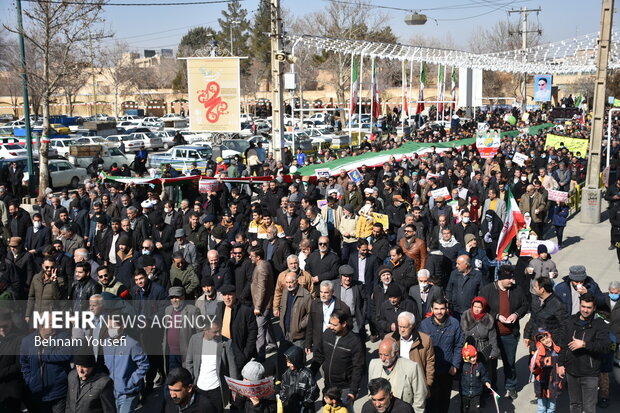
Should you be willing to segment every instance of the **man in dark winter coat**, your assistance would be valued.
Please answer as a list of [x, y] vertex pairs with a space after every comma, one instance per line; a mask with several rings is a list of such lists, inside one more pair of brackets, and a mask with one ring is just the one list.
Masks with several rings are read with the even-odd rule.
[[369, 381], [368, 387], [370, 395], [370, 399], [362, 406], [362, 413], [413, 413], [414, 411], [413, 407], [393, 395], [391, 385], [387, 379], [381, 378], [377, 378]]
[[609, 353], [611, 344], [609, 328], [605, 321], [595, 315], [596, 309], [596, 298], [590, 293], [585, 293], [579, 297], [580, 309], [578, 313], [573, 315], [564, 323], [560, 356], [560, 378], [566, 374], [571, 412], [596, 412], [596, 406], [599, 378], [603, 358]]
[[387, 236], [381, 223], [374, 223], [372, 229], [372, 233], [370, 241], [370, 248], [371, 254], [375, 256], [379, 261], [380, 265], [384, 263], [388, 255], [390, 247], [389, 241]]
[[533, 286], [534, 292], [539, 299], [533, 299], [531, 305], [531, 312], [530, 319], [524, 330], [524, 341], [526, 345], [530, 346], [530, 349], [535, 350], [535, 335], [540, 328], [550, 332], [555, 342], [561, 342], [562, 326], [565, 325], [569, 315], [566, 311], [566, 307], [558, 297], [553, 293], [553, 280], [547, 277], [542, 277], [535, 280]]
[[8, 224], [8, 228], [11, 236], [18, 237], [25, 239], [28, 227], [32, 226], [32, 222], [28, 213], [28, 212], [19, 206], [21, 204], [17, 201], [13, 201], [9, 204], [8, 209], [9, 219]]
[[446, 297], [450, 303], [453, 312], [453, 316], [459, 320], [462, 313], [470, 308], [472, 300], [478, 295], [482, 284], [482, 275], [478, 270], [472, 269], [470, 257], [463, 255], [456, 259], [456, 269], [451, 273], [450, 278], [446, 287]]
[[[487, 301], [489, 308], [489, 314], [494, 318], [498, 334], [498, 344], [500, 348], [505, 378], [505, 387], [511, 396], [512, 392], [516, 393], [517, 379], [516, 366], [516, 354], [520, 332], [519, 319], [525, 316], [528, 311], [527, 301], [521, 288], [512, 283], [514, 271], [512, 266], [504, 265], [498, 271], [498, 281], [488, 284], [481, 288], [480, 293]], [[497, 358], [491, 361], [491, 367], [489, 371], [491, 383], [494, 388], [497, 374]]]
[[315, 374], [322, 365], [325, 381], [325, 388], [338, 387], [346, 398], [345, 406], [351, 409], [354, 401], [357, 397], [365, 365], [365, 349], [360, 339], [349, 329], [347, 321], [351, 316], [344, 311], [335, 310], [330, 317], [328, 329], [323, 333], [322, 338], [316, 350], [311, 368]]
[[229, 377], [237, 379], [241, 378], [240, 373], [244, 365], [256, 355], [256, 345], [258, 330], [257, 323], [252, 308], [239, 302], [236, 296], [236, 288], [228, 283], [219, 290], [224, 300], [217, 305], [216, 318], [219, 322], [221, 326], [221, 333], [224, 344], [224, 355], [229, 367]]
[[73, 358], [75, 369], [70, 372], [68, 376], [68, 390], [66, 404], [66, 413], [116, 413], [116, 404], [114, 396], [114, 386], [113, 382], [107, 374], [97, 371], [95, 358], [93, 354], [85, 354], [83, 355], [75, 355]]
[[320, 237], [319, 239], [318, 250], [312, 252], [306, 261], [305, 270], [313, 276], [313, 281], [315, 285], [324, 280], [335, 280], [338, 276], [338, 270], [340, 263], [340, 259], [337, 254], [329, 249], [329, 237]]
[[394, 332], [398, 330], [398, 315], [401, 313], [406, 311], [414, 314], [416, 319], [420, 319], [417, 304], [411, 299], [406, 296], [406, 294], [404, 299], [402, 290], [396, 283], [391, 283], [388, 287], [386, 292], [387, 300], [382, 303], [378, 309], [376, 317], [376, 324], [378, 328], [379, 336], [382, 337], [389, 333]]
[[590, 293], [595, 297], [597, 307], [603, 306], [605, 298], [598, 285], [591, 277], [587, 275], [585, 267], [580, 265], [569, 266], [569, 274], [563, 278], [563, 281], [555, 286], [554, 291], [555, 295], [563, 302], [569, 315], [577, 314], [580, 310], [579, 297], [586, 293]]
[[12, 315], [10, 310], [6, 308], [0, 308], [0, 387], [2, 390], [0, 393], [0, 411], [8, 413], [17, 413], [21, 411], [21, 403], [24, 384], [19, 362], [19, 354], [21, 337], [12, 319]]

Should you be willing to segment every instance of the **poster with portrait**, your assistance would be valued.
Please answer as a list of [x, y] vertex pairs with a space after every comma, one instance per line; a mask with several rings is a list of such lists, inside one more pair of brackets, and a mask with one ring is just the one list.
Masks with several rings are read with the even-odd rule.
[[548, 74], [546, 75], [534, 75], [534, 101], [539, 102], [551, 102], [552, 84], [552, 75]]
[[188, 98], [189, 104], [190, 132], [240, 132], [241, 128], [240, 115], [240, 71], [239, 58], [231, 57], [215, 57], [211, 58], [187, 58]]

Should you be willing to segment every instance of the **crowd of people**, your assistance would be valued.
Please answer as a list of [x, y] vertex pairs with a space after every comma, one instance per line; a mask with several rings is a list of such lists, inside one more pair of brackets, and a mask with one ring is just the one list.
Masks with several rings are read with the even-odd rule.
[[[591, 412], [609, 405], [612, 344], [620, 331], [620, 281], [600, 287], [583, 266], [572, 265], [568, 274], [559, 274], [547, 244], [540, 243], [535, 256], [520, 256], [521, 239], [556, 239], [562, 249], [569, 210], [567, 203], [548, 200], [548, 190], [571, 191], [585, 176], [586, 158], [563, 147], [546, 147], [544, 132], [504, 137], [495, 157], [482, 159], [474, 144], [391, 160], [378, 167], [361, 167], [362, 182], [354, 182], [345, 171], [323, 179], [292, 173], [304, 165], [396, 147], [409, 139], [428, 143], [472, 137], [480, 120], [502, 131], [510, 128], [500, 112], [483, 114], [453, 130], [412, 129], [404, 136], [364, 141], [356, 150], [326, 151], [318, 155], [290, 154], [282, 162], [265, 152], [258, 168], [250, 169], [246, 159], [231, 163], [218, 160], [207, 174], [224, 178], [203, 194], [190, 184], [182, 189], [178, 204], [171, 187], [104, 181], [95, 176], [74, 190], [40, 196], [30, 214], [6, 186], [0, 186], [3, 251], [0, 269], [0, 412], [20, 412], [23, 405], [31, 412], [132, 412], [159, 386], [164, 386], [164, 412], [235, 411], [275, 413], [280, 402], [284, 412], [315, 412], [321, 399], [325, 413], [353, 413], [353, 403], [368, 389], [369, 398], [361, 412], [447, 413], [452, 402], [450, 393], [458, 381], [461, 412], [476, 412], [492, 397], [491, 388], [514, 400], [518, 398], [517, 346], [529, 346], [538, 412], [554, 413], [557, 398], [566, 387], [572, 412]], [[94, 325], [68, 328], [40, 324], [42, 316], [60, 308], [94, 314]], [[498, 250], [500, 234], [509, 217], [512, 196], [525, 216], [525, 228], [506, 251]], [[245, 396], [231, 390], [227, 378], [255, 383], [272, 376], [278, 383], [268, 395]], [[620, 179], [608, 196], [617, 223], [612, 222], [612, 248], [620, 244]], [[273, 176], [267, 183], [229, 183], [225, 178], [233, 174]], [[119, 315], [146, 319], [147, 328], [128, 325]], [[547, 122], [544, 112], [531, 112], [528, 126]], [[529, 156], [522, 167], [512, 161], [515, 151]], [[433, 196], [431, 191], [445, 187], [451, 196]], [[183, 174], [167, 165], [163, 177]], [[378, 343], [378, 358], [371, 358], [370, 343]], [[172, 324], [154, 327], [154, 321], [168, 318]], [[499, 362], [503, 367], [503, 383], [497, 383]], [[40, 343], [73, 343], [69, 348]], [[102, 340], [99, 346], [74, 346]], [[523, 329], [519, 322], [530, 315]]]

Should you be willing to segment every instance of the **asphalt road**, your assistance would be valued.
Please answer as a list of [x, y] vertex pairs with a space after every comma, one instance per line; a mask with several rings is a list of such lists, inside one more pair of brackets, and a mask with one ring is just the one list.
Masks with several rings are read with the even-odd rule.
[[[552, 258], [556, 263], [559, 273], [559, 279], [567, 275], [569, 266], [579, 264], [585, 266], [589, 275], [595, 279], [603, 291], [607, 291], [608, 283], [613, 280], [620, 280], [620, 274], [616, 252], [607, 250], [609, 243], [609, 222], [605, 221], [597, 225], [581, 224], [578, 214], [570, 220], [565, 230], [565, 246]], [[518, 383], [519, 396], [515, 401], [503, 396], [499, 404], [500, 412], [507, 413], [536, 412], [537, 408], [529, 402], [534, 399], [533, 383], [528, 383], [529, 376], [527, 348], [521, 343], [517, 351]], [[597, 412], [620, 412], [620, 386], [611, 372], [610, 377], [610, 406], [606, 409], [597, 408]], [[161, 388], [148, 398], [144, 407], [139, 410], [145, 412], [156, 411], [162, 402]], [[567, 393], [565, 389], [559, 400], [556, 408], [556, 412], [569, 412]], [[448, 413], [455, 413], [460, 412], [460, 404], [457, 390], [453, 390], [450, 409]], [[363, 387], [362, 395], [355, 403], [354, 408], [357, 413], [361, 412], [362, 406], [368, 399], [367, 391]], [[368, 356], [367, 360], [378, 357], [377, 350], [377, 343], [367, 343]], [[498, 392], [503, 395], [506, 391], [503, 387], [503, 370], [500, 363], [498, 374]], [[496, 411], [493, 402], [489, 400], [481, 411], [490, 413]], [[528, 315], [521, 323], [522, 328], [526, 325]], [[321, 405], [317, 402], [317, 412]], [[322, 388], [322, 379], [318, 384]]]

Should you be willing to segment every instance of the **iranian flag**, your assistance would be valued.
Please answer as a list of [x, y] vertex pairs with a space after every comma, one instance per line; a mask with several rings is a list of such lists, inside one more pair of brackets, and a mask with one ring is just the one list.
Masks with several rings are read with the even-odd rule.
[[443, 102], [444, 98], [443, 94], [444, 72], [444, 67], [440, 65], [439, 67], [438, 76], [437, 88], [438, 92], [437, 91], [438, 99], [438, 113], [442, 113], [444, 108], [444, 104]]
[[525, 220], [511, 191], [509, 186], [507, 186], [507, 197], [506, 204], [507, 216], [502, 229], [499, 239], [496, 253], [498, 261], [500, 259], [503, 252], [507, 249], [511, 242], [515, 237], [520, 228], [525, 227]]
[[453, 101], [452, 106], [452, 111], [455, 111], [456, 93], [456, 83], [457, 77], [456, 72], [456, 68], [454, 65], [452, 69], [451, 80], [451, 100]]
[[372, 61], [372, 104], [373, 108], [372, 112], [372, 116], [375, 120], [379, 117], [381, 110], [379, 100], [379, 94], [377, 78], [376, 73], [375, 58]]
[[359, 62], [357, 58], [353, 57], [352, 60], [352, 80], [351, 87], [350, 110], [350, 116], [353, 116], [356, 112], [358, 101], [359, 89], [360, 85], [359, 78]]
[[424, 96], [425, 74], [425, 67], [423, 62], [421, 63], [420, 76], [420, 83], [419, 96], [417, 105], [416, 110], [416, 114], [421, 114], [424, 110]]
[[499, 413], [500, 409], [499, 408], [499, 401], [501, 398], [501, 397], [495, 390], [491, 389], [490, 389], [492, 393], [494, 402], [496, 409], [496, 413]]

